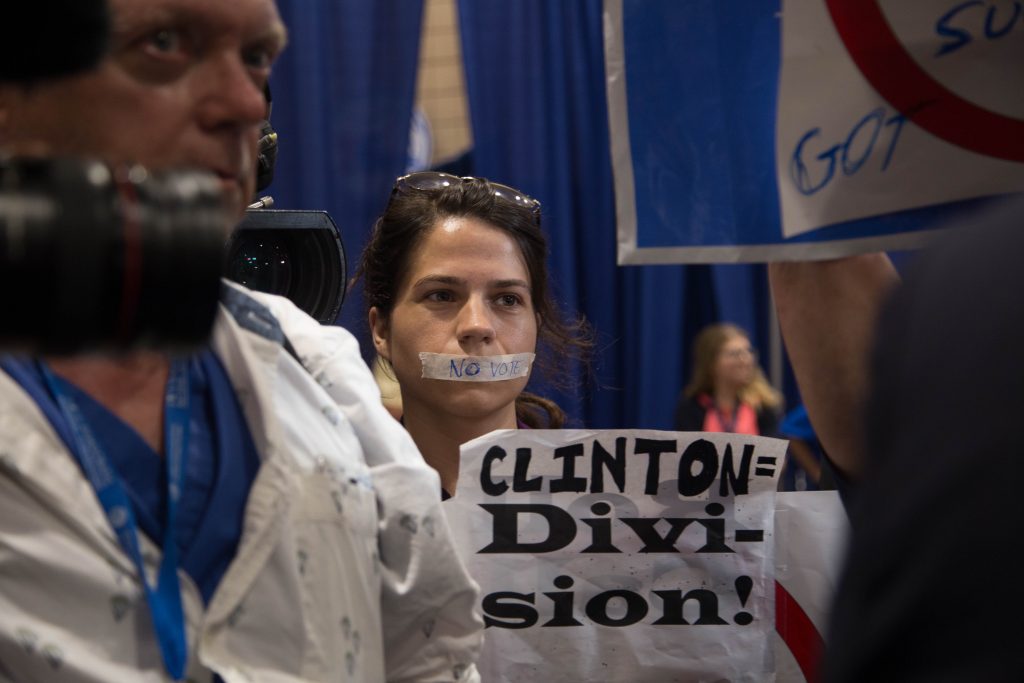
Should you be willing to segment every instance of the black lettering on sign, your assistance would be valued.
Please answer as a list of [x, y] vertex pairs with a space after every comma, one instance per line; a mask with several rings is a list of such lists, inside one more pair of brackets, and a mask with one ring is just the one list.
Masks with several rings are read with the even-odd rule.
[[[567, 512], [553, 505], [541, 504], [480, 504], [481, 507], [492, 515], [492, 542], [477, 552], [484, 553], [543, 553], [555, 551], [565, 547], [574, 540], [576, 533], [576, 524], [574, 518]], [[543, 517], [547, 523], [548, 535], [544, 540], [530, 543], [520, 543], [518, 539], [519, 514], [534, 514]]]
[[[660, 599], [660, 607], [652, 598], [650, 602], [641, 594], [627, 589], [610, 589], [592, 596], [582, 606], [582, 614], [576, 613], [576, 594], [571, 589], [575, 583], [571, 576], [561, 575], [553, 579], [554, 586], [561, 590], [545, 592], [541, 594], [550, 600], [550, 617], [540, 626], [561, 628], [583, 626], [583, 615], [592, 622], [607, 627], [626, 627], [642, 621], [654, 608], [656, 618], [651, 623], [658, 626], [691, 626], [724, 625], [728, 623], [719, 613], [719, 595], [707, 588], [691, 589], [685, 593], [680, 589], [655, 590], [651, 594]], [[520, 629], [532, 627], [549, 611], [546, 605], [537, 605], [537, 593], [521, 593], [509, 591], [497, 591], [484, 596], [482, 602], [485, 626], [513, 629]], [[741, 608], [746, 606], [752, 592], [753, 582], [749, 576], [740, 576], [734, 581]], [[751, 613], [742, 609], [734, 615], [734, 623], [744, 627], [755, 620]]]

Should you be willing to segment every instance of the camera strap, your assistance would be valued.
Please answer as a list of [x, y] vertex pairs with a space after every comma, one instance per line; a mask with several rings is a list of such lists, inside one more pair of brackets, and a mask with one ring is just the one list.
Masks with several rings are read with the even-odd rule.
[[167, 512], [162, 548], [163, 554], [154, 588], [148, 581], [140, 547], [137, 526], [128, 494], [75, 400], [69, 394], [62, 380], [56, 377], [44, 362], [38, 361], [38, 366], [62, 414], [69, 426], [78, 460], [86, 477], [93, 488], [124, 551], [134, 563], [147, 599], [165, 668], [174, 681], [184, 677], [187, 660], [187, 646], [178, 568], [178, 550], [176, 538], [176, 515], [184, 482], [185, 464], [189, 448], [190, 386], [188, 362], [183, 359], [172, 359], [165, 397], [164, 458], [167, 470]]

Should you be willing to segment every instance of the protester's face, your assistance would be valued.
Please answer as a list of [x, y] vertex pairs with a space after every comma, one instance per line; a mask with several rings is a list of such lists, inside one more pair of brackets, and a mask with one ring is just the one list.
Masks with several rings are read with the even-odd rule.
[[39, 84], [27, 90], [5, 87], [0, 102], [0, 134], [5, 142], [16, 147], [40, 143], [49, 153], [94, 156], [113, 163], [136, 162], [152, 167], [198, 167], [218, 174], [230, 203], [240, 213], [254, 192], [257, 126], [267, 113], [263, 90], [271, 64], [284, 44], [284, 29], [272, 0], [110, 0], [112, 23], [111, 52], [99, 67], [84, 75]]
[[428, 410], [471, 419], [497, 414], [514, 415], [514, 400], [527, 384], [527, 378], [482, 383], [424, 379], [419, 352], [483, 356], [535, 352], [537, 337], [537, 320], [531, 296], [530, 278], [518, 245], [504, 232], [474, 218], [453, 218], [443, 221], [428, 234], [411, 256], [409, 266], [396, 292], [396, 301], [389, 320], [381, 320], [373, 308], [370, 319], [378, 352], [391, 361], [401, 388], [403, 403], [408, 411], [416, 403]]
[[753, 379], [755, 358], [750, 342], [746, 337], [735, 335], [729, 338], [720, 349], [716, 362], [715, 373], [716, 383], [725, 384], [735, 387], [745, 386]]

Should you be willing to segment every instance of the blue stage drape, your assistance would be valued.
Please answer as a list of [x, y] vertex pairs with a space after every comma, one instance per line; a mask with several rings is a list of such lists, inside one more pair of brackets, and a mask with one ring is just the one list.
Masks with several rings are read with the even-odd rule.
[[[609, 145], [602, 30], [602, 3], [591, 0], [550, 2], [546, 0], [460, 0], [459, 7], [470, 111], [474, 135], [473, 167], [478, 174], [516, 186], [543, 201], [543, 221], [551, 242], [551, 271], [557, 295], [566, 311], [581, 311], [599, 332], [593, 380], [576, 393], [554, 393], [580, 426], [597, 427], [671, 428], [674, 403], [689, 374], [692, 336], [704, 325], [719, 320], [733, 321], [750, 331], [754, 344], [767, 351], [769, 326], [764, 266], [617, 266], [615, 213]], [[680, 106], [685, 106], [685, 93], [680, 93]]]
[[[542, 385], [533, 387], [559, 401], [579, 426], [670, 428], [674, 402], [689, 373], [690, 341], [702, 325], [724, 318], [747, 328], [760, 348], [768, 349], [767, 297], [763, 266], [616, 266], [615, 218], [605, 96], [601, 3], [594, 0], [515, 0], [464, 0], [459, 9], [475, 148], [471, 154], [474, 173], [520, 187], [543, 202], [543, 220], [551, 242], [551, 269], [556, 296], [566, 312], [582, 312], [598, 333], [592, 375], [573, 367], [582, 384], [578, 391], [558, 392]], [[423, 7], [421, 0], [278, 0], [290, 42], [271, 78], [274, 100], [273, 123], [279, 134], [280, 153], [274, 182], [268, 190], [280, 208], [327, 209], [338, 223], [352, 268], [395, 179], [405, 168]], [[347, 298], [338, 321], [361, 337], [366, 358], [371, 356], [358, 288]]]
[[[279, 154], [274, 181], [266, 192], [275, 197], [275, 208], [304, 209], [326, 209], [338, 224], [351, 272], [373, 224], [388, 197], [394, 178], [403, 172], [406, 162], [409, 125], [415, 90], [415, 82], [423, 7], [422, 0], [278, 0], [278, 7], [289, 33], [289, 44], [272, 73], [273, 112], [271, 121], [279, 136]], [[345, 300], [338, 322], [365, 339], [366, 325], [362, 311], [361, 291], [357, 289]]]

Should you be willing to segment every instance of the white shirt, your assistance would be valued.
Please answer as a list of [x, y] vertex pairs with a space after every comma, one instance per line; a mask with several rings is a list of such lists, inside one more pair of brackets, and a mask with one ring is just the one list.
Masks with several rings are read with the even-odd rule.
[[[321, 326], [283, 298], [254, 293], [232, 285], [227, 288], [211, 342], [234, 387], [262, 463], [249, 495], [239, 550], [206, 607], [188, 574], [179, 569], [189, 648], [188, 679], [206, 682], [214, 671], [228, 682], [376, 681], [479, 681], [475, 666], [482, 639], [482, 623], [476, 609], [478, 589], [457, 557], [440, 502], [438, 476], [423, 460], [409, 436], [381, 405], [379, 392], [351, 334], [341, 328]], [[135, 567], [121, 548], [92, 489], [75, 460], [31, 398], [9, 377], [0, 371], [0, 680], [62, 682], [168, 681]], [[159, 565], [160, 549], [142, 535], [143, 555], [151, 572]], [[281, 345], [285, 335], [303, 361], [301, 365]]]

